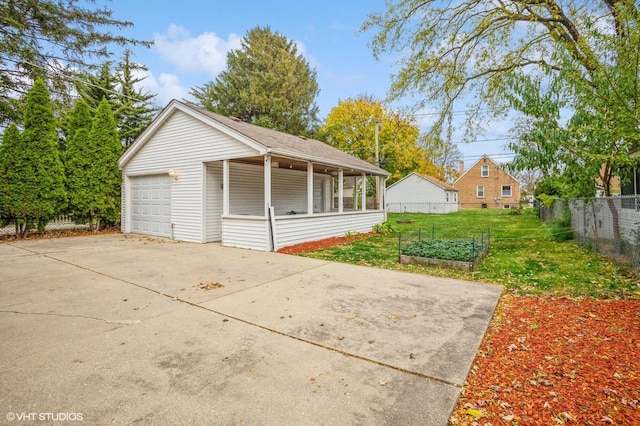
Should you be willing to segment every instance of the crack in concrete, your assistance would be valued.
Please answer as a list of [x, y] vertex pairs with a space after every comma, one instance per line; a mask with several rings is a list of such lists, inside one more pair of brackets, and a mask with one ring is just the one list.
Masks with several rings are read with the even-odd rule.
[[117, 324], [128, 325], [135, 324], [140, 322], [140, 320], [109, 320], [90, 316], [65, 314], [55, 313], [33, 312], [24, 312], [12, 310], [0, 310], [0, 313], [5, 313], [23, 315], [46, 316], [52, 316], [66, 318], [78, 318], [98, 321], [103, 322], [107, 324]]
[[[54, 257], [44, 253], [43, 256], [62, 263], [97, 274], [149, 291], [158, 295], [166, 297], [173, 301], [184, 303], [193, 307], [197, 308], [264, 330], [308, 344], [352, 358], [357, 359], [407, 374], [461, 389], [462, 385], [460, 384], [406, 369], [335, 348], [274, 329], [206, 307], [194, 302], [189, 301], [140, 284], [117, 277], [60, 259]], [[90, 318], [101, 321], [105, 321], [97, 318]], [[298, 274], [301, 272], [295, 272], [290, 275]], [[269, 284], [267, 282], [259, 285]], [[317, 267], [324, 266], [324, 264]]]

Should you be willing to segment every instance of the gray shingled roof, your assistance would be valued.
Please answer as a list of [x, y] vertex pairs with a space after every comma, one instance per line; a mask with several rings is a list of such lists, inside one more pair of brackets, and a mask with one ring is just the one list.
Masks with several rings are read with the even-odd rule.
[[288, 134], [248, 123], [208, 111], [185, 103], [180, 103], [207, 116], [221, 124], [243, 135], [266, 148], [270, 148], [274, 155], [288, 156], [344, 168], [351, 168], [376, 175], [388, 176], [390, 173], [365, 161], [348, 154], [320, 141]]

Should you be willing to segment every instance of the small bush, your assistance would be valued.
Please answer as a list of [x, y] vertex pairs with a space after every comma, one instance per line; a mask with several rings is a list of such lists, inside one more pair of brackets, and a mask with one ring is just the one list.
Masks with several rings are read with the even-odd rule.
[[379, 234], [387, 234], [395, 232], [395, 230], [392, 225], [388, 222], [382, 222], [384, 223], [379, 223], [374, 225], [372, 231]]

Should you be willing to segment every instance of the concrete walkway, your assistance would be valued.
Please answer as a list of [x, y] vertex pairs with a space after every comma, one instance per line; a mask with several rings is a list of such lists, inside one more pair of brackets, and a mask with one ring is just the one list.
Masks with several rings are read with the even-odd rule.
[[405, 424], [446, 425], [499, 297], [502, 287], [335, 263], [286, 255], [225, 248], [215, 244], [199, 245], [138, 236], [111, 235], [0, 243], [0, 421], [18, 424], [77, 419], [92, 424], [347, 425]]

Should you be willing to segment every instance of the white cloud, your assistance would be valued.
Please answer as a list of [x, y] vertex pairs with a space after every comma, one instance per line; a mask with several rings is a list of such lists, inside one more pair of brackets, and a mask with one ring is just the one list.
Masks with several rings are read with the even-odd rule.
[[136, 76], [144, 79], [139, 83], [144, 93], [158, 94], [155, 99], [155, 104], [162, 107], [166, 106], [172, 99], [181, 100], [189, 97], [188, 92], [189, 90], [181, 85], [179, 77], [174, 74], [162, 73], [156, 78], [151, 72], [145, 71]]
[[222, 39], [212, 32], [205, 32], [194, 38], [186, 28], [171, 23], [166, 33], [154, 33], [154, 48], [168, 61], [182, 71], [193, 72], [203, 72], [213, 77], [217, 76], [226, 66], [226, 56], [230, 50], [240, 48], [240, 37], [233, 33], [229, 34], [227, 40]]

